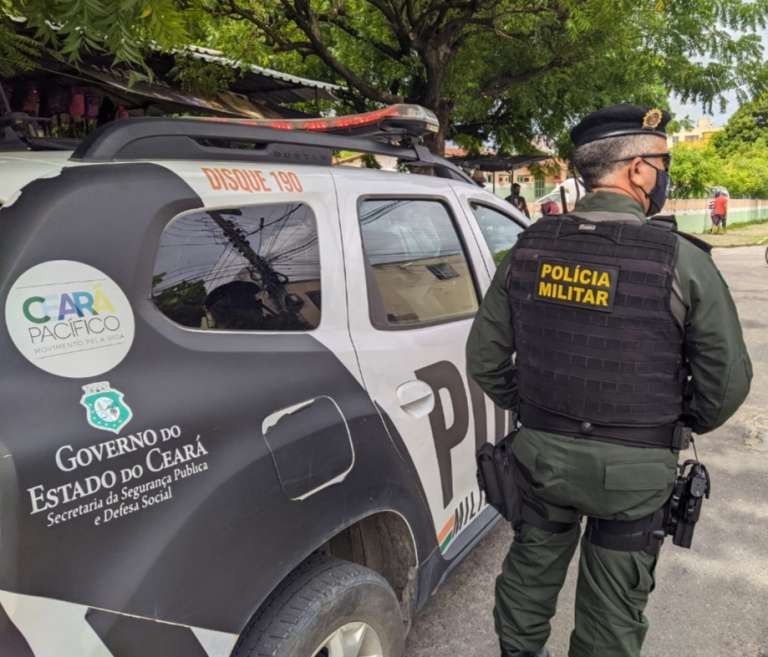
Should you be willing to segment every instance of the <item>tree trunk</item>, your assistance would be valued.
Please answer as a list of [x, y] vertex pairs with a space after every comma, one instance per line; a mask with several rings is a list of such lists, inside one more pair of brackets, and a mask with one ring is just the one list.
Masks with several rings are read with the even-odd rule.
[[444, 155], [445, 151], [445, 145], [446, 137], [452, 114], [452, 110], [446, 101], [440, 101], [436, 107], [429, 107], [437, 116], [439, 123], [439, 127], [438, 132], [427, 135], [424, 140], [429, 149], [435, 154]]
[[425, 105], [427, 108], [432, 110], [440, 123], [438, 131], [424, 137], [424, 142], [432, 152], [438, 155], [445, 155], [445, 140], [453, 115], [453, 103], [449, 100], [443, 99], [438, 101], [436, 106], [432, 107]]
[[421, 104], [430, 109], [435, 113], [439, 122], [438, 132], [432, 134], [425, 138], [425, 142], [434, 153], [444, 156], [445, 146], [445, 141], [453, 110], [453, 102], [443, 97], [442, 93], [445, 79], [446, 68], [451, 57], [451, 51], [442, 40], [434, 39], [422, 52], [422, 60], [424, 64], [426, 76], [426, 83], [422, 92]]

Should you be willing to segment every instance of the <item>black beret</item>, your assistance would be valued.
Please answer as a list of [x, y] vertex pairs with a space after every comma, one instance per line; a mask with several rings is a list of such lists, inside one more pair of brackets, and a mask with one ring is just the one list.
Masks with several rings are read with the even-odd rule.
[[671, 117], [667, 111], [656, 108], [642, 107], [630, 104], [619, 104], [600, 109], [590, 114], [571, 130], [571, 139], [576, 147], [599, 140], [611, 137], [630, 135], [648, 134], [666, 137], [665, 128]]

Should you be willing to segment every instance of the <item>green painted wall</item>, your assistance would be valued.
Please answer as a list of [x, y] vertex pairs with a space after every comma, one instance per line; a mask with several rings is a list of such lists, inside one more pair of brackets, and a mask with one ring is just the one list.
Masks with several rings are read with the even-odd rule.
[[[681, 231], [700, 234], [706, 232], [711, 225], [710, 210], [690, 210], [678, 211], [676, 215], [678, 226]], [[754, 205], [747, 207], [730, 207], [728, 213], [727, 226], [731, 227], [740, 223], [758, 220], [768, 220], [768, 202], [762, 201], [753, 201]], [[521, 184], [521, 190], [529, 205], [535, 201], [532, 184]], [[495, 194], [503, 199], [510, 194], [511, 190], [509, 186], [497, 186]], [[546, 185], [545, 194], [555, 189], [555, 185]], [[695, 205], [705, 205], [707, 200], [701, 199]], [[538, 216], [535, 210], [531, 208], [534, 219]], [[492, 191], [492, 187], [488, 183], [485, 190]], [[763, 207], [757, 207], [759, 203]]]
[[[692, 233], [702, 233], [709, 229], [711, 222], [708, 210], [703, 210], [699, 212], [679, 213], [676, 216], [678, 226], [681, 231]], [[763, 208], [750, 207], [746, 208], [732, 208], [728, 210], [727, 226], [731, 227], [741, 223], [757, 220], [768, 220], [768, 207]]]

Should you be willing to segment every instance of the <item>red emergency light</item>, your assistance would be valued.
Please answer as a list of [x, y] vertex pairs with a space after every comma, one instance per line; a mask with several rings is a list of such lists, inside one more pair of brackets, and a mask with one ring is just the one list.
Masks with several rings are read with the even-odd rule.
[[371, 135], [380, 133], [419, 136], [439, 131], [439, 123], [435, 113], [421, 106], [413, 104], [394, 104], [381, 109], [365, 113], [326, 118], [298, 119], [232, 119], [208, 117], [202, 120], [224, 123], [232, 123], [255, 127], [264, 127], [279, 130], [317, 132], [337, 134]]

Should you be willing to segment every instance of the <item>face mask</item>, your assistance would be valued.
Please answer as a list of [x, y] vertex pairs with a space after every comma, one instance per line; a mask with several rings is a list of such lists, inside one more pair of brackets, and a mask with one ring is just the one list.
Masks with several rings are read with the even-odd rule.
[[668, 196], [671, 184], [671, 177], [667, 171], [656, 167], [644, 160], [643, 161], [656, 170], [657, 174], [654, 186], [650, 192], [644, 192], [649, 201], [649, 207], [646, 212], [646, 216], [651, 216], [656, 214], [661, 211]]

